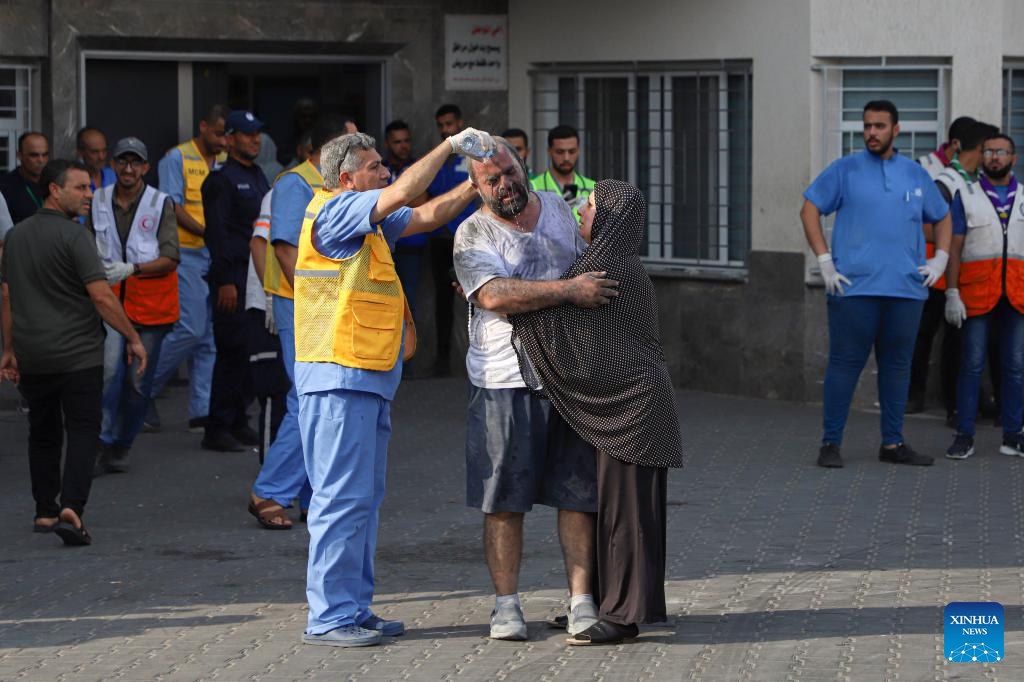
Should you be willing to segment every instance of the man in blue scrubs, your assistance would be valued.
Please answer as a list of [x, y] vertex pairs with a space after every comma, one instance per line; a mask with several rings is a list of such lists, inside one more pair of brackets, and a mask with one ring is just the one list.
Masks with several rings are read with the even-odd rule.
[[[863, 135], [866, 149], [835, 161], [807, 188], [800, 215], [808, 243], [818, 259], [828, 296], [829, 358], [824, 382], [823, 439], [817, 465], [831, 469], [844, 466], [839, 451], [851, 401], [866, 360], [874, 348], [877, 362], [882, 444], [878, 458], [884, 462], [914, 465], [932, 465], [933, 458], [916, 452], [902, 440], [903, 415], [908, 396], [910, 365], [922, 309], [930, 288], [945, 272], [951, 240], [950, 210], [925, 169], [897, 152], [893, 144], [899, 132], [897, 107], [887, 100], [868, 101], [863, 110]], [[926, 260], [922, 224], [934, 223], [936, 255]], [[822, 231], [821, 216], [835, 212], [831, 254]]]
[[[353, 286], [371, 287], [375, 292], [363, 292], [363, 299], [385, 296], [392, 302], [402, 297], [391, 257], [373, 235], [381, 235], [391, 248], [399, 237], [428, 231], [453, 219], [477, 196], [469, 181], [413, 210], [406, 205], [424, 191], [452, 152], [465, 154], [463, 142], [474, 138], [486, 150], [495, 148], [491, 136], [469, 128], [441, 143], [388, 186], [390, 174], [374, 147], [374, 138], [361, 133], [347, 134], [324, 144], [320, 158], [326, 196], [314, 195], [302, 227], [295, 273], [295, 382], [299, 397], [299, 423], [306, 466], [313, 492], [308, 515], [310, 539], [307, 582], [308, 625], [302, 639], [308, 644], [348, 647], [378, 645], [382, 635], [394, 636], [405, 632], [402, 621], [381, 619], [370, 610], [374, 587], [374, 563], [379, 509], [384, 493], [387, 448], [391, 432], [390, 406], [401, 377], [400, 325], [392, 325], [391, 305], [355, 299]], [[336, 301], [336, 309], [325, 313], [334, 323], [323, 324], [325, 303]], [[376, 342], [397, 353], [382, 353]], [[340, 294], [325, 293], [333, 285]], [[310, 362], [309, 357], [333, 358]], [[337, 320], [359, 321], [355, 326]], [[372, 364], [386, 369], [366, 368]]]

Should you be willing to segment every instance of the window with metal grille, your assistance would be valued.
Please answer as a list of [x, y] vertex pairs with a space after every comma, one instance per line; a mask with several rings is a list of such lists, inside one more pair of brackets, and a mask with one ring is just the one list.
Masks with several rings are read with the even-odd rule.
[[649, 67], [601, 65], [550, 65], [531, 72], [533, 91], [534, 172], [544, 172], [548, 163], [545, 151], [548, 130], [559, 124], [570, 124], [580, 131], [579, 173], [594, 179], [617, 178], [635, 183], [648, 199], [648, 238], [642, 250], [647, 262], [669, 266], [695, 266], [717, 268], [744, 268], [750, 245], [751, 183], [751, 74], [749, 62], [717, 62], [713, 64], [676, 63]]
[[[1024, 63], [1006, 64], [1003, 71], [1003, 105], [1002, 110], [1003, 132], [1011, 137], [1019, 153], [1024, 143]], [[1024, 154], [1019, 154], [1017, 164], [1014, 169], [1014, 174], [1021, 178], [1024, 171]]]
[[841, 156], [863, 149], [863, 107], [868, 101], [883, 99], [891, 100], [898, 109], [900, 132], [894, 145], [900, 153], [914, 160], [936, 149], [944, 139], [948, 118], [949, 66], [942, 64], [922, 64], [911, 61], [884, 58], [877, 60], [851, 60], [847, 63], [818, 65], [824, 77], [823, 97], [824, 135], [821, 150], [820, 169]]
[[38, 68], [32, 65], [10, 64], [0, 63], [0, 171], [14, 168], [16, 164], [16, 142], [19, 135], [33, 127], [38, 110], [37, 99], [39, 90], [38, 83]]

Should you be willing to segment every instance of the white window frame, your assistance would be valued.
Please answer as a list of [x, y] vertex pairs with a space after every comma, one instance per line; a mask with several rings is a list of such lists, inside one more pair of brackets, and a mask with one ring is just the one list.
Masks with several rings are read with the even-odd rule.
[[[9, 168], [13, 169], [16, 164], [17, 140], [20, 135], [27, 131], [39, 129], [40, 117], [40, 71], [39, 66], [31, 64], [0, 62], [0, 70], [15, 72], [15, 84], [13, 88], [15, 96], [15, 106], [14, 115], [10, 117], [0, 116], [0, 136], [8, 139], [8, 152], [6, 157], [0, 157], [0, 172]], [[10, 86], [0, 86], [7, 90]]]
[[[940, 142], [944, 140], [948, 125], [951, 66], [947, 63], [931, 60], [918, 61], [883, 57], [875, 60], [852, 59], [814, 65], [815, 70], [821, 71], [823, 80], [821, 110], [824, 124], [818, 158], [818, 172], [842, 155], [845, 137], [863, 134], [863, 124], [861, 120], [843, 120], [842, 99], [847, 89], [843, 84], [844, 73], [852, 71], [876, 71], [885, 72], [908, 71], [936, 71], [937, 114], [933, 120], [907, 120], [902, 116], [899, 123], [901, 132], [913, 135], [919, 133], [934, 134]], [[890, 92], [911, 91], [920, 91], [928, 88], [887, 88]], [[851, 149], [859, 149], [861, 145], [853, 144]]]
[[[650, 265], [699, 272], [706, 268], [712, 271], [735, 271], [746, 267], [746, 259], [730, 259], [729, 226], [729, 136], [729, 77], [738, 73], [733, 69], [709, 66], [680, 64], [677, 68], [647, 68], [637, 65], [619, 70], [592, 69], [585, 65], [532, 71], [533, 129], [535, 136], [560, 123], [570, 123], [586, 136], [585, 94], [587, 81], [591, 79], [623, 79], [627, 81], [627, 109], [628, 125], [626, 138], [629, 151], [626, 156], [627, 180], [636, 184], [639, 175], [637, 147], [639, 140], [637, 125], [638, 108], [637, 77], [648, 78], [648, 126], [651, 155], [648, 167], [648, 221], [650, 226], [645, 261]], [[673, 135], [671, 115], [674, 94], [671, 89], [671, 80], [678, 77], [688, 78], [715, 77], [717, 82], [717, 132], [709, 131], [708, 135], [717, 135], [717, 166], [715, 178], [709, 177], [707, 204], [713, 206], [717, 196], [717, 220], [702, 227], [709, 243], [715, 244], [714, 253], [706, 257], [684, 258], [672, 256], [674, 244], [672, 199], [673, 173]], [[574, 78], [577, 107], [576, 121], [558, 121], [558, 80]], [[533, 169], [542, 173], [547, 167], [546, 142], [538, 139], [534, 146]], [[580, 166], [586, 169], [586, 161], [581, 153]], [[750, 246], [748, 219], [747, 251]], [[745, 67], [749, 76], [751, 67], [748, 63]]]
[[1024, 115], [1024, 109], [1013, 109], [1013, 76], [1018, 75], [1024, 75], [1024, 60], [1006, 60], [1003, 67], [1003, 85], [1001, 114], [1002, 118], [1002, 132], [1014, 140], [1018, 149], [1019, 159], [1015, 172], [1019, 177], [1024, 171], [1024, 160], [1021, 160], [1021, 149], [1024, 145], [1024, 126], [1013, 128], [1013, 116], [1014, 112]]

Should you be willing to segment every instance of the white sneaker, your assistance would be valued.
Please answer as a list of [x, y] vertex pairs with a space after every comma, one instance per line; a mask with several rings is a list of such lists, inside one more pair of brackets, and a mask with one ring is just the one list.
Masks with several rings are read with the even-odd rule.
[[567, 625], [567, 631], [569, 635], [575, 635], [587, 629], [598, 621], [598, 613], [595, 602], [582, 602], [569, 611]]
[[357, 647], [372, 646], [380, 644], [381, 638], [381, 633], [375, 630], [371, 630], [355, 625], [345, 625], [322, 634], [303, 634], [302, 642], [306, 644], [341, 647]]
[[527, 639], [527, 628], [521, 608], [513, 603], [503, 605], [495, 609], [491, 614], [490, 627], [490, 639], [522, 641]]

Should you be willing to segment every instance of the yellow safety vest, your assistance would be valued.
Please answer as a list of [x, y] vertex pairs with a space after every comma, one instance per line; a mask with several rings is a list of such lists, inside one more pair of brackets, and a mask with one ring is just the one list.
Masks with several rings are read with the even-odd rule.
[[296, 360], [306, 362], [328, 362], [364, 370], [387, 371], [395, 367], [403, 339], [403, 319], [405, 319], [405, 359], [411, 357], [416, 345], [415, 329], [387, 242], [379, 226], [376, 232], [367, 235], [357, 253], [342, 259], [327, 258], [317, 251], [312, 242], [312, 225], [325, 204], [338, 195], [320, 188], [308, 205], [301, 229], [295, 275], [295, 330]]
[[[273, 246], [273, 219], [271, 221], [265, 260], [264, 289], [269, 293], [287, 298], [294, 299], [293, 289], [283, 274]], [[275, 183], [287, 174], [292, 173], [300, 176], [313, 191], [314, 195], [323, 187], [323, 179], [321, 174], [313, 163], [308, 160], [299, 165], [282, 173], [275, 179]]]
[[[199, 223], [205, 227], [205, 221], [202, 202], [201, 187], [210, 170], [205, 160], [196, 145], [194, 140], [189, 140], [175, 147], [181, 152], [182, 157], [183, 175], [185, 187], [184, 192], [184, 207], [187, 213]], [[185, 248], [199, 249], [204, 247], [205, 243], [204, 238], [184, 228], [179, 224], [178, 228], [179, 246]]]

